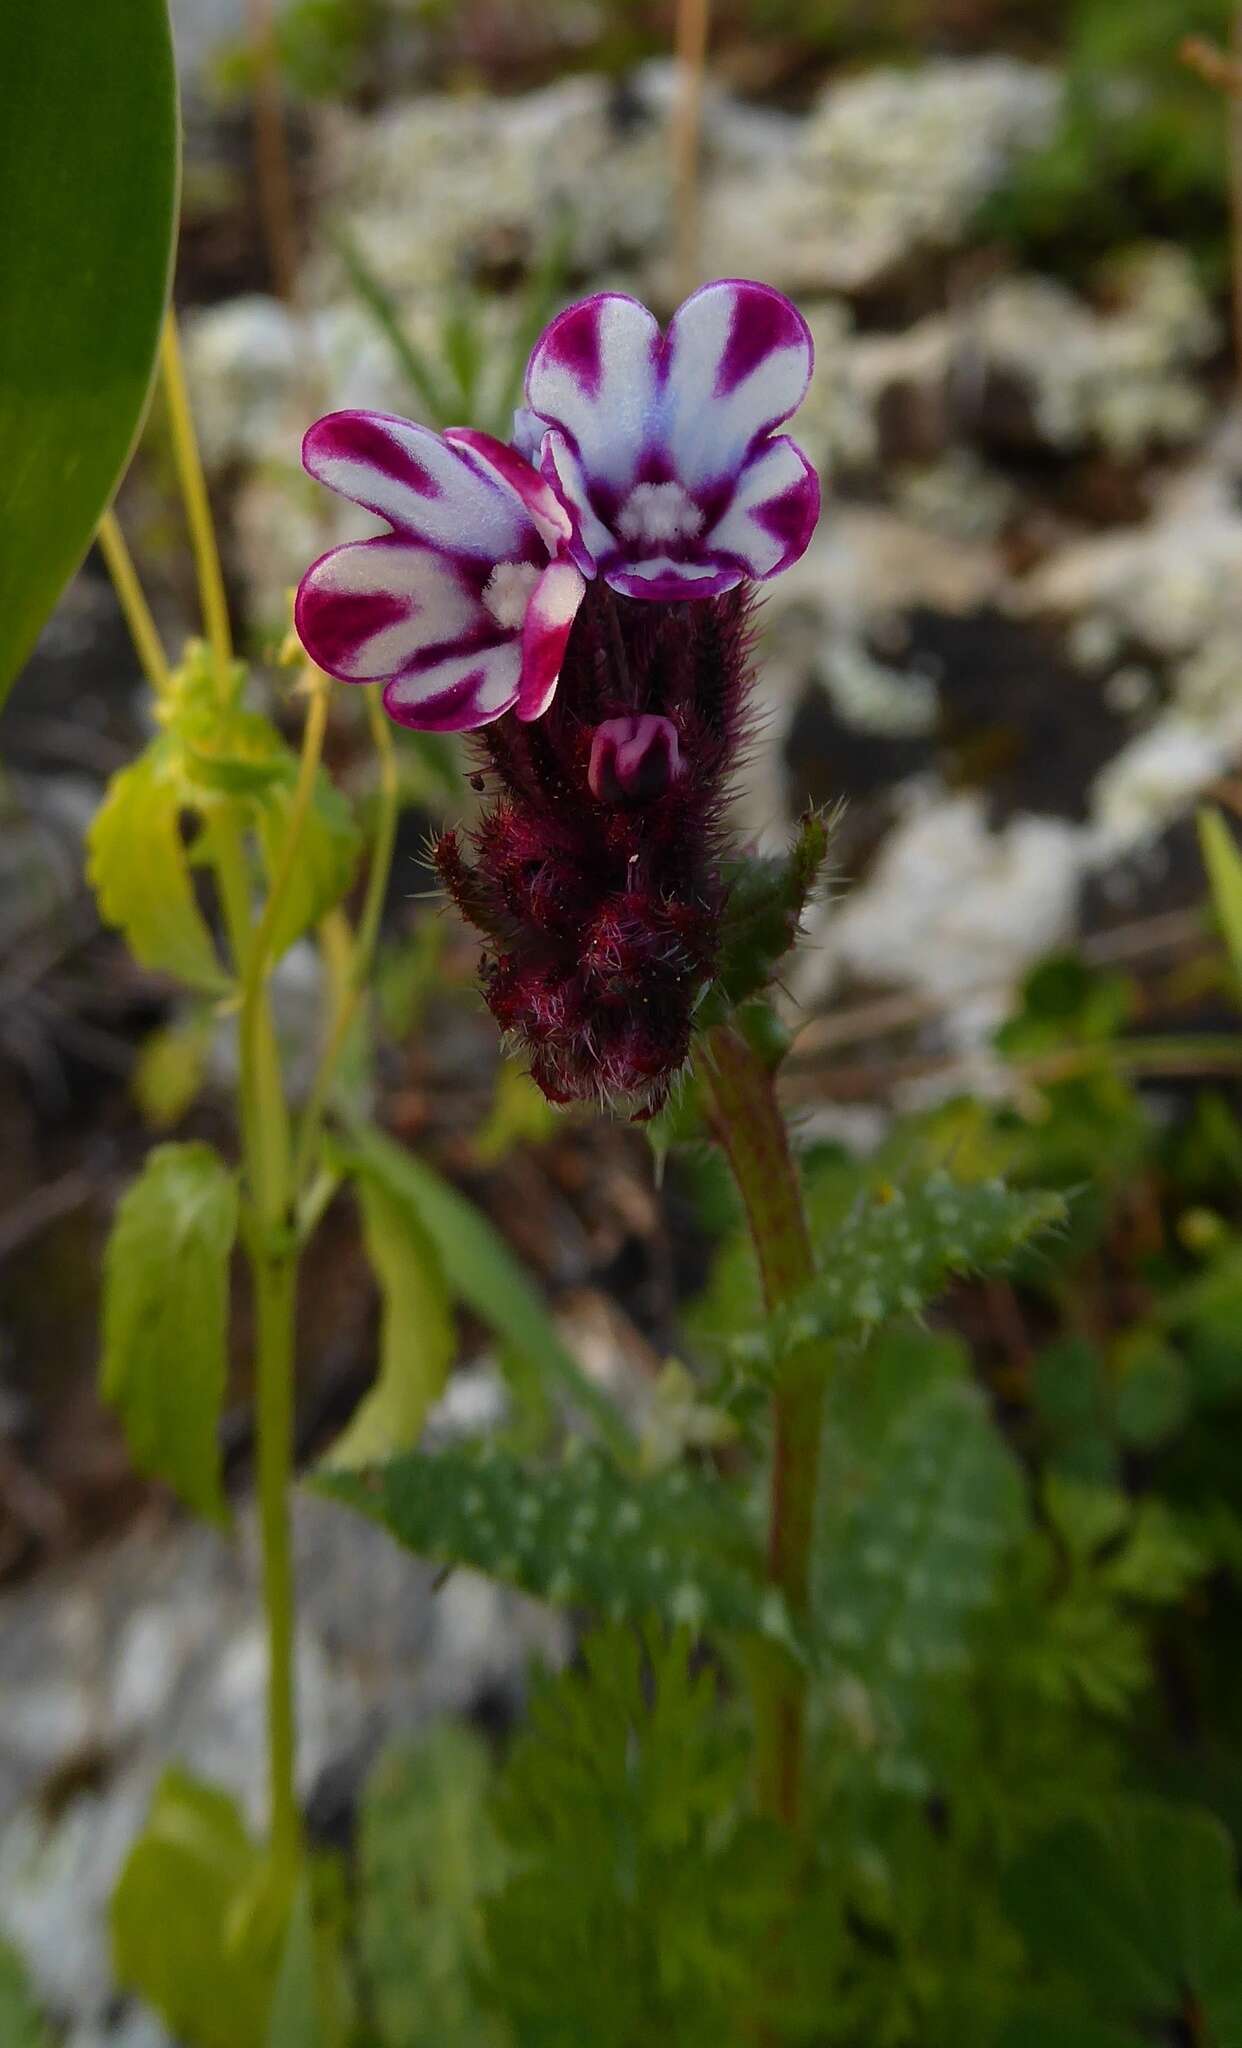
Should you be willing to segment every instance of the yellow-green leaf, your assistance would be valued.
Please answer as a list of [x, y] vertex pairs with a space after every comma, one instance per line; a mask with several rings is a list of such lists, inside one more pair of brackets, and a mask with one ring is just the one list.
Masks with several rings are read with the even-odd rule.
[[215, 1519], [225, 1514], [217, 1430], [227, 1372], [228, 1265], [238, 1224], [237, 1181], [210, 1146], [195, 1144], [157, 1146], [121, 1201], [105, 1255], [101, 1393], [121, 1416], [134, 1460], [141, 1470], [166, 1481], [188, 1505]]
[[179, 748], [171, 738], [162, 735], [134, 762], [113, 777], [88, 833], [88, 874], [103, 920], [120, 928], [139, 963], [208, 993], [221, 994], [230, 988], [212, 937], [196, 901], [180, 826], [183, 790]]
[[367, 1252], [382, 1292], [380, 1357], [377, 1380], [325, 1461], [332, 1467], [366, 1467], [414, 1447], [430, 1404], [442, 1393], [455, 1348], [455, 1330], [443, 1268], [436, 1248], [413, 1205], [381, 1180], [362, 1171], [356, 1180], [363, 1216]]
[[1236, 978], [1242, 983], [1242, 853], [1220, 813], [1205, 809], [1200, 812], [1198, 820], [1201, 849], [1209, 880], [1214, 908], [1225, 936]]
[[262, 1880], [263, 1858], [229, 1796], [170, 1768], [157, 1787], [146, 1828], [130, 1850], [111, 1904], [113, 1961], [119, 1983], [140, 1993], [190, 2048], [263, 2048], [276, 1973], [276, 1958], [266, 1943], [238, 1933], [238, 1903]]
[[[317, 778], [309, 812], [302, 828], [294, 869], [273, 931], [272, 954], [277, 958], [344, 897], [353, 880], [361, 848], [361, 837], [347, 801], [322, 770]], [[261, 796], [258, 827], [269, 878], [277, 873], [293, 800], [293, 783], [275, 782]]]

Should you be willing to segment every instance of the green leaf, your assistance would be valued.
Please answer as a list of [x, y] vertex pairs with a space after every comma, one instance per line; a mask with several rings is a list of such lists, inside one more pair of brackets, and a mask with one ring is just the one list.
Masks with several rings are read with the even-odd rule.
[[794, 1929], [800, 1903], [794, 1844], [785, 1831], [754, 1816], [748, 1779], [749, 1749], [736, 1719], [722, 1711], [717, 1673], [697, 1657], [689, 1633], [617, 1628], [589, 1635], [575, 1664], [537, 1688], [527, 1722], [508, 1752], [493, 1807], [514, 1866], [503, 1889], [484, 1903], [493, 1993], [523, 2046], [544, 2048], [737, 2048], [741, 2040], [821, 2041], [830, 2038], [813, 2022], [794, 2031], [762, 2025], [778, 1981], [781, 2019], [789, 2013], [791, 1980], [833, 1951], [832, 1909]]
[[217, 1427], [227, 1374], [228, 1266], [238, 1220], [237, 1181], [210, 1146], [198, 1143], [158, 1146], [148, 1156], [143, 1171], [121, 1199], [105, 1256], [101, 1393], [120, 1415], [138, 1469], [167, 1481], [187, 1504], [211, 1518], [225, 1515]]
[[971, 1622], [993, 1596], [1002, 1556], [1023, 1526], [1023, 1496], [1018, 1470], [975, 1388], [959, 1379], [919, 1383], [917, 1354], [906, 1364], [912, 1380], [881, 1436], [864, 1450], [854, 1416], [831, 1410], [825, 1436], [821, 1510], [813, 1564], [812, 1595], [816, 1643], [832, 1665], [850, 1670], [892, 1701], [901, 1719], [907, 1694], [929, 1675], [959, 1665], [967, 1652]]
[[189, 2048], [263, 2048], [277, 1960], [237, 1908], [261, 1880], [264, 1855], [251, 1840], [231, 1798], [173, 1768], [159, 1780], [147, 1826], [130, 1851], [111, 1904], [111, 1926], [114, 1966], [119, 1983], [141, 1994]]
[[417, 1741], [386, 1752], [367, 1784], [360, 1821], [358, 1939], [363, 1978], [384, 2040], [408, 2048], [500, 2048], [509, 2038], [503, 2023], [483, 2013], [475, 1986], [486, 1959], [482, 1920], [483, 1900], [502, 1883], [508, 1863], [485, 1808], [492, 1772], [487, 1746], [466, 1727], [444, 1724]]
[[1235, 1858], [1229, 1835], [1213, 1815], [1137, 1797], [1122, 1804], [1106, 1830], [1075, 1821], [1059, 1829], [1020, 1859], [1005, 1884], [1007, 1902], [1037, 1968], [1074, 1980], [1101, 2019], [1130, 2021], [1173, 2037], [1192, 1997], [1200, 2011], [1199, 2035], [1217, 2048], [1237, 2048], [1242, 2039], [1242, 1905], [1237, 1897]]
[[697, 1021], [703, 1026], [720, 1020], [734, 1007], [769, 987], [780, 959], [794, 946], [805, 906], [826, 862], [832, 823], [822, 812], [809, 812], [800, 820], [794, 844], [787, 855], [775, 858], [750, 857], [738, 862], [727, 876], [728, 892], [722, 925], [722, 952], [716, 974]]
[[315, 1934], [309, 1873], [304, 1872], [295, 1894], [273, 1996], [266, 2040], [267, 2048], [331, 2048], [321, 2019]]
[[1242, 855], [1221, 814], [1204, 808], [1198, 815], [1200, 845], [1210, 884], [1213, 904], [1227, 943], [1236, 978], [1242, 983]]
[[20, 1958], [5, 1944], [0, 1941], [0, 2040], [6, 2048], [51, 2048], [50, 2035], [35, 2006]]
[[454, 1446], [436, 1454], [410, 1453], [361, 1477], [328, 1473], [315, 1484], [368, 1514], [404, 1545], [442, 1565], [471, 1567], [554, 1603], [591, 1606], [615, 1621], [655, 1614], [694, 1629], [757, 1633], [794, 1648], [790, 1619], [779, 1597], [760, 1578], [757, 1552], [736, 1499], [721, 1486], [680, 1471], [631, 1480], [596, 1449], [584, 1450], [556, 1468], [533, 1468], [488, 1441]]
[[368, 1257], [383, 1292], [379, 1368], [376, 1382], [329, 1453], [326, 1463], [333, 1468], [365, 1467], [414, 1447], [429, 1407], [443, 1390], [455, 1349], [455, 1330], [441, 1259], [415, 1208], [371, 1174], [357, 1177]]
[[142, 1043], [130, 1079], [130, 1090], [148, 1128], [164, 1132], [179, 1123], [199, 1094], [204, 1081], [212, 1034], [212, 1016], [206, 1008], [194, 1015], [181, 1018], [150, 1033]]
[[555, 1384], [596, 1427], [602, 1439], [620, 1456], [631, 1450], [629, 1433], [611, 1402], [587, 1379], [563, 1341], [531, 1281], [484, 1216], [430, 1167], [373, 1127], [361, 1127], [351, 1133], [349, 1145], [333, 1146], [333, 1155], [343, 1172], [366, 1177], [387, 1189], [392, 1199], [417, 1215], [439, 1254], [451, 1293], [471, 1308], [505, 1345], [521, 1356], [541, 1378]]
[[104, 921], [120, 927], [135, 958], [147, 968], [174, 976], [188, 986], [218, 996], [231, 986], [196, 901], [180, 826], [184, 797], [180, 747], [166, 734], [155, 741], [135, 762], [115, 774], [88, 831], [88, 876]]
[[57, 0], [54, 5], [15, 2], [0, 10], [0, 77], [8, 82], [0, 140], [0, 450], [0, 702], [88, 544], [128, 459], [146, 401], [169, 280], [176, 210], [177, 125], [175, 80], [166, 0], [129, 0], [123, 23], [98, 0]]
[[[346, 799], [322, 769], [317, 776], [308, 816], [302, 828], [294, 870], [279, 911], [272, 937], [272, 956], [278, 959], [293, 943], [341, 900], [352, 884], [361, 850], [361, 837]], [[284, 842], [293, 798], [293, 779], [273, 783], [263, 794], [258, 817], [259, 832], [269, 876], [275, 874]]]
[[1009, 1191], [998, 1180], [979, 1185], [957, 1184], [941, 1171], [907, 1191], [888, 1186], [870, 1197], [834, 1231], [823, 1248], [821, 1273], [771, 1322], [777, 1356], [825, 1339], [859, 1339], [893, 1316], [916, 1313], [935, 1299], [953, 1274], [1002, 1269], [1026, 1241], [1063, 1221], [1066, 1204], [1058, 1194]]

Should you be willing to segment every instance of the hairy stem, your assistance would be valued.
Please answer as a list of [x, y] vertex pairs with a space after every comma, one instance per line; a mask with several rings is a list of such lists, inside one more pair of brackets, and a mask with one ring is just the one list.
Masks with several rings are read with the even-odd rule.
[[[744, 1204], [768, 1310], [776, 1310], [811, 1280], [815, 1264], [798, 1177], [769, 1070], [736, 1030], [726, 1024], [711, 1031], [700, 1067], [707, 1086], [713, 1124], [728, 1158]], [[788, 1370], [773, 1394], [773, 1445], [767, 1563], [768, 1579], [781, 1591], [795, 1619], [806, 1612], [819, 1463], [822, 1381], [804, 1366]], [[757, 1789], [761, 1809], [791, 1828], [801, 1819], [805, 1740], [805, 1676], [787, 1656], [767, 1648], [755, 1661], [753, 1678], [757, 1728]]]

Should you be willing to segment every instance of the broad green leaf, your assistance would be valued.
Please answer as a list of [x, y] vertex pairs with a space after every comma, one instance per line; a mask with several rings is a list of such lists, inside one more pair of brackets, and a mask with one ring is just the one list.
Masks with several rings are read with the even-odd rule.
[[1009, 1191], [1002, 1183], [957, 1184], [939, 1170], [906, 1191], [892, 1186], [870, 1196], [822, 1244], [818, 1277], [772, 1320], [777, 1355], [826, 1339], [860, 1339], [889, 1318], [918, 1312], [933, 1301], [953, 1274], [1002, 1269], [1025, 1242], [1064, 1220], [1065, 1202], [1056, 1194]]
[[[279, 958], [293, 943], [341, 900], [353, 881], [361, 849], [361, 837], [347, 801], [322, 770], [317, 777], [308, 815], [302, 827], [294, 869], [277, 918], [272, 940], [272, 957]], [[269, 876], [275, 875], [285, 838], [293, 795], [293, 780], [274, 782], [262, 796], [258, 814], [259, 832]]]
[[502, 1883], [508, 1862], [492, 1826], [486, 1804], [492, 1773], [488, 1750], [480, 1737], [464, 1726], [445, 1724], [383, 1756], [366, 1786], [360, 1824], [359, 1953], [368, 1999], [386, 2041], [412, 2048], [500, 2048], [509, 2038], [503, 2023], [483, 2013], [475, 1986], [486, 1959], [482, 1920], [483, 1899]]
[[173, 976], [189, 986], [219, 996], [231, 987], [196, 901], [181, 832], [184, 792], [180, 748], [167, 734], [156, 740], [140, 757], [113, 777], [88, 832], [88, 876], [104, 921], [120, 927], [135, 958], [145, 967]]
[[368, 1466], [415, 1446], [428, 1409], [443, 1389], [455, 1349], [455, 1329], [440, 1257], [414, 1206], [394, 1195], [388, 1185], [363, 1172], [356, 1181], [362, 1209], [367, 1253], [382, 1292], [380, 1355], [376, 1382], [329, 1453], [327, 1465], [343, 1468]]
[[0, 2042], [7, 2048], [51, 2048], [51, 2037], [36, 2008], [21, 1961], [14, 1951], [0, 1941]]
[[[993, 1595], [1001, 1558], [1022, 1527], [1022, 1490], [1015, 1462], [988, 1416], [981, 1395], [963, 1379], [920, 1379], [918, 1339], [906, 1364], [910, 1387], [897, 1395], [890, 1426], [866, 1449], [856, 1435], [856, 1419], [839, 1403], [825, 1430], [822, 1502], [811, 1581], [816, 1644], [831, 1663], [857, 1673], [880, 1694], [898, 1699], [932, 1673], [953, 1667], [965, 1656], [971, 1620]], [[905, 1348], [890, 1361], [897, 1370]]]
[[238, 1202], [235, 1178], [210, 1146], [198, 1143], [160, 1145], [149, 1154], [143, 1170], [121, 1200], [105, 1255], [101, 1392], [120, 1415], [138, 1469], [165, 1480], [187, 1504], [213, 1519], [225, 1515], [217, 1426], [226, 1383], [229, 1260], [237, 1226]]
[[111, 1926], [114, 1968], [120, 1985], [140, 1993], [188, 2048], [264, 2048], [277, 1958], [239, 1924], [238, 1906], [262, 1879], [263, 1853], [250, 1837], [230, 1797], [172, 1768], [160, 1780], [145, 1830], [130, 1850], [112, 1901]]
[[0, 136], [0, 502], [0, 703], [63, 587], [83, 556], [129, 456], [146, 401], [169, 280], [176, 210], [177, 166], [176, 90], [166, 0], [128, 0], [123, 19], [98, 0], [13, 0], [0, 11], [0, 78], [6, 86]]
[[1134, 2022], [1154, 2039], [1165, 2029], [1172, 2040], [1192, 1998], [1200, 2013], [1200, 2037], [1216, 2048], [1237, 2048], [1242, 2041], [1242, 1903], [1238, 1900], [1234, 1848], [1223, 1826], [1208, 1813], [1136, 1797], [1121, 1805], [1106, 1830], [1075, 1822], [1062, 1827], [1019, 1859], [1006, 1884], [1006, 1900], [1037, 1968], [1074, 1980], [1100, 2019]]
[[417, 1214], [440, 1256], [450, 1291], [472, 1309], [505, 1345], [521, 1356], [540, 1377], [560, 1388], [574, 1405], [596, 1425], [602, 1439], [621, 1455], [630, 1449], [629, 1433], [610, 1401], [588, 1380], [564, 1344], [534, 1286], [485, 1217], [430, 1167], [373, 1127], [363, 1127], [351, 1133], [349, 1144], [333, 1148], [342, 1171], [364, 1176], [387, 1189], [393, 1200]]
[[1242, 983], [1242, 855], [1221, 813], [1205, 809], [1199, 812], [1198, 823], [1201, 849], [1210, 884], [1213, 905], [1225, 936], [1236, 978]]
[[530, 1467], [490, 1442], [459, 1445], [436, 1454], [410, 1453], [361, 1477], [328, 1473], [316, 1482], [323, 1490], [371, 1515], [401, 1543], [441, 1565], [467, 1565], [553, 1603], [588, 1606], [617, 1621], [655, 1615], [697, 1630], [760, 1633], [793, 1648], [790, 1620], [778, 1595], [764, 1585], [741, 1508], [726, 1488], [680, 1471], [631, 1480], [597, 1449], [586, 1450], [555, 1468]]

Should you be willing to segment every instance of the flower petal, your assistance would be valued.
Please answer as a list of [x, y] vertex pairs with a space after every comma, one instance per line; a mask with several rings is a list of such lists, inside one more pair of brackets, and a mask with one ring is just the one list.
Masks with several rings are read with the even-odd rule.
[[294, 608], [297, 633], [312, 660], [322, 669], [348, 683], [389, 679], [415, 661], [423, 650], [460, 641], [476, 631], [486, 615], [477, 598], [442, 554], [397, 536], [382, 536], [337, 547], [315, 561], [302, 579]]
[[382, 693], [385, 710], [398, 723], [417, 730], [450, 732], [471, 730], [488, 723], [513, 707], [518, 697], [522, 654], [517, 640], [512, 636], [488, 646], [451, 655], [420, 673], [394, 677]]
[[743, 468], [729, 506], [705, 538], [705, 549], [711, 557], [724, 556], [740, 563], [747, 576], [761, 580], [779, 573], [801, 557], [812, 538], [820, 510], [820, 483], [814, 468], [792, 440], [782, 436], [769, 441]]
[[636, 300], [621, 294], [603, 292], [570, 307], [550, 324], [535, 346], [528, 369], [526, 391], [528, 405], [541, 418], [564, 433], [589, 479], [623, 490], [632, 481], [652, 433], [658, 395], [661, 334], [654, 316]]
[[515, 448], [484, 432], [467, 428], [450, 428], [445, 430], [443, 439], [465, 451], [520, 498], [551, 554], [571, 536], [572, 524], [570, 515], [549, 483]]
[[709, 560], [697, 563], [673, 560], [665, 555], [641, 561], [618, 563], [604, 572], [604, 581], [622, 595], [663, 602], [671, 602], [717, 596], [734, 587], [743, 580], [745, 570], [726, 561]]
[[787, 298], [768, 286], [743, 280], [726, 280], [704, 286], [689, 297], [674, 316], [666, 336], [667, 364], [663, 412], [663, 438], [678, 477], [690, 487], [735, 471], [759, 437], [793, 413], [804, 397], [813, 367], [813, 343], [805, 320]]
[[555, 489], [571, 520], [571, 534], [567, 544], [569, 552], [586, 577], [593, 577], [600, 562], [616, 554], [619, 544], [598, 516], [591, 501], [582, 464], [562, 434], [550, 430], [543, 439], [542, 470], [551, 488]]
[[526, 722], [539, 717], [547, 708], [555, 691], [565, 647], [586, 586], [584, 577], [570, 561], [551, 563], [532, 593], [523, 628], [520, 690], [516, 708], [518, 717]]
[[498, 561], [521, 554], [530, 538], [530, 521], [520, 500], [495, 476], [432, 431], [390, 415], [345, 410], [322, 417], [307, 431], [302, 448], [303, 465], [317, 480], [388, 521], [400, 533], [454, 552]]

